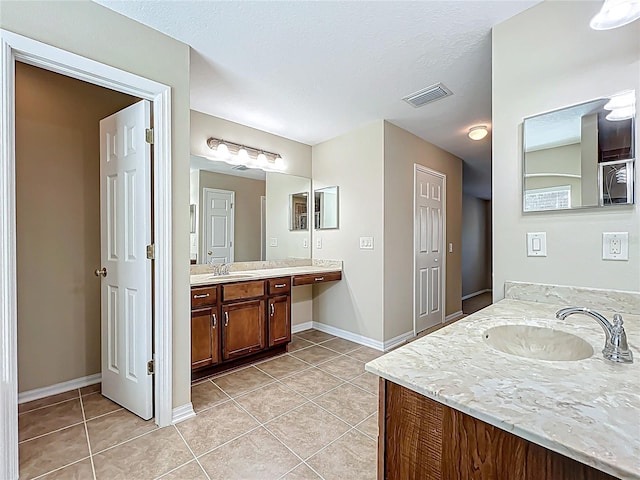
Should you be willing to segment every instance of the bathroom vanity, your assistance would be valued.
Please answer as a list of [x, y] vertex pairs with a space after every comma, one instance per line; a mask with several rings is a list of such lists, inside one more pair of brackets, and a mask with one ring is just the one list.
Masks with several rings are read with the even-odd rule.
[[[640, 478], [640, 294], [513, 283], [506, 285], [506, 299], [455, 323], [387, 354], [367, 364], [365, 369], [380, 376], [378, 479], [585, 479]], [[629, 344], [635, 355], [635, 363], [616, 363], [604, 359], [602, 353], [605, 337], [602, 327], [591, 318], [583, 315], [572, 315], [561, 321], [555, 317], [556, 310], [569, 305], [586, 306], [598, 311], [611, 320], [615, 312], [622, 314]], [[513, 337], [510, 351], [508, 335], [495, 341], [494, 332], [509, 332], [512, 326], [548, 332], [578, 340], [573, 344], [548, 338], [536, 345], [536, 334]]]

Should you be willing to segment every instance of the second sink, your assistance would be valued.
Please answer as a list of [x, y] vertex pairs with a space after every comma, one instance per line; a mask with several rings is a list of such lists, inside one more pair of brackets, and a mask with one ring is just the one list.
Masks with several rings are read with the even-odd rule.
[[574, 361], [581, 360], [591, 357], [594, 352], [592, 346], [580, 337], [558, 330], [548, 328], [526, 325], [504, 325], [488, 329], [483, 334], [484, 341], [492, 347], [507, 354], [534, 359], [552, 361]]

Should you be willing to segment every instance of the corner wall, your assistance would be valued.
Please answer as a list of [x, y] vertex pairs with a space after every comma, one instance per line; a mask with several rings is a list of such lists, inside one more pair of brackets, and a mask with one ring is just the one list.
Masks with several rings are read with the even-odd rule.
[[463, 195], [462, 206], [462, 297], [491, 288], [491, 236], [490, 201], [481, 199], [467, 195]]
[[[626, 26], [608, 31], [590, 30], [589, 21], [601, 6], [601, 2], [575, 2], [545, 1], [496, 26], [492, 34], [493, 52], [493, 216], [494, 300], [503, 299], [505, 280], [524, 281], [623, 290], [640, 290], [640, 218], [638, 206], [601, 208], [567, 212], [522, 214], [522, 122], [524, 117], [632, 89], [640, 92], [640, 22], [636, 21]], [[629, 261], [602, 261], [602, 232], [629, 232]], [[547, 257], [526, 257], [526, 232], [547, 232]], [[636, 125], [636, 149], [640, 144], [640, 133]], [[638, 162], [636, 162], [636, 196], [638, 192]]]

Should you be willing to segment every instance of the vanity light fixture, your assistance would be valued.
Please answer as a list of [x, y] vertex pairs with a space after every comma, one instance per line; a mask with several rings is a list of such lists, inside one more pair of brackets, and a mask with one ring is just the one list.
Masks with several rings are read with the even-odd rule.
[[635, 91], [627, 91], [616, 95], [612, 96], [603, 108], [610, 111], [605, 118], [610, 121], [620, 121], [633, 118], [635, 111]]
[[486, 126], [484, 125], [478, 125], [480, 126], [475, 126], [470, 128], [468, 134], [469, 138], [476, 141], [481, 140], [487, 136], [488, 134], [488, 130]]
[[612, 29], [626, 25], [640, 18], [640, 2], [637, 0], [605, 0], [600, 11], [590, 20], [590, 27], [595, 30], [607, 30]]
[[281, 171], [286, 170], [286, 163], [280, 154], [271, 152], [211, 137], [207, 139], [207, 144], [214, 154], [211, 158], [212, 160], [221, 161], [234, 165], [243, 165], [250, 168], [259, 168], [265, 171]]

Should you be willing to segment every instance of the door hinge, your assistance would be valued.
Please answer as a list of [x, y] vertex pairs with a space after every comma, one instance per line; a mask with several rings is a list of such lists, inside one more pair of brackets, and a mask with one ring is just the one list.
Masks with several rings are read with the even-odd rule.
[[155, 373], [155, 364], [154, 360], [151, 360], [147, 362], [147, 374], [150, 375], [154, 375]]
[[146, 246], [146, 255], [147, 259], [155, 259], [155, 244], [150, 244]]
[[150, 144], [154, 144], [154, 129], [152, 128], [149, 128], [145, 129], [145, 138], [146, 142]]

